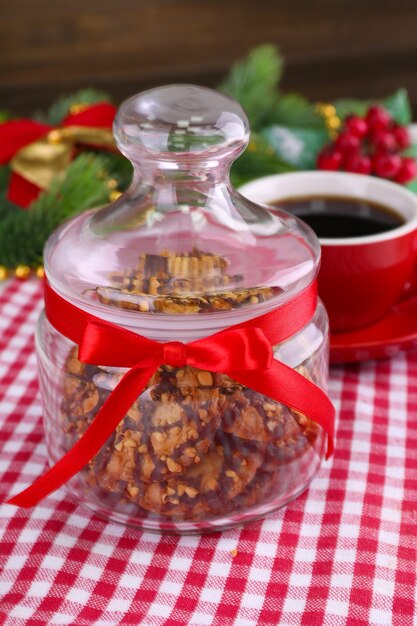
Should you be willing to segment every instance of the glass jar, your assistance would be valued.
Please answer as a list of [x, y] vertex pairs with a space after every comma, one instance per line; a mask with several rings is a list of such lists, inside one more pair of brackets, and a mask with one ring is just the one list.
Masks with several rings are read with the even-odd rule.
[[[45, 249], [45, 270], [50, 286], [62, 299], [91, 315], [158, 342], [193, 342], [283, 307], [316, 280], [320, 255], [317, 237], [303, 222], [278, 209], [268, 210], [245, 199], [230, 184], [228, 174], [231, 163], [246, 147], [249, 134], [248, 120], [238, 103], [212, 90], [188, 85], [172, 85], [148, 91], [124, 101], [115, 119], [114, 129], [117, 146], [135, 165], [131, 187], [110, 206], [84, 213], [61, 226], [50, 238]], [[143, 529], [185, 533], [222, 529], [257, 518], [286, 504], [304, 490], [318, 470], [325, 453], [326, 435], [322, 427], [304, 414], [240, 383], [225, 373], [186, 365], [160, 365], [107, 441], [65, 487], [77, 501], [106, 518], [138, 526]], [[51, 324], [43, 313], [37, 326], [37, 349], [49, 461], [54, 464], [78, 442], [129, 368], [82, 362], [78, 357], [78, 347]], [[272, 348], [274, 356], [326, 391], [328, 372], [328, 319], [320, 300], [314, 313], [302, 329]]]

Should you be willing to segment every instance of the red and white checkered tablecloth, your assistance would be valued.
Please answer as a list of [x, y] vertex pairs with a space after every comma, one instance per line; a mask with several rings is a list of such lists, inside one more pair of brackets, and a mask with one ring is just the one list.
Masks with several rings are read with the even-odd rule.
[[[158, 536], [100, 520], [80, 507], [60, 490], [32, 510], [21, 510], [6, 504], [0, 506], [0, 623], [9, 626], [37, 626], [67, 624], [82, 626], [144, 625], [149, 626], [268, 626], [417, 626], [416, 588], [417, 568], [417, 351], [388, 360], [332, 369], [330, 391], [339, 415], [336, 452], [332, 461], [325, 463], [308, 490], [288, 507], [246, 527], [201, 537]], [[33, 339], [34, 325], [41, 307], [41, 287], [35, 280], [22, 283], [10, 281], [0, 297], [0, 500], [24, 487], [45, 469], [46, 461]]]

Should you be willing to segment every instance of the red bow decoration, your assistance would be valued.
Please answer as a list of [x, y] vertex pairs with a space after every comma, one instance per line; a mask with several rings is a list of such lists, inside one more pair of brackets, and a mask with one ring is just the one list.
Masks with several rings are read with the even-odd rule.
[[13, 120], [0, 124], [0, 164], [10, 163], [12, 171], [8, 191], [8, 199], [12, 202], [26, 208], [36, 199], [41, 191], [47, 189], [55, 176], [62, 176], [74, 155], [76, 145], [86, 145], [108, 149], [115, 149], [113, 136], [111, 131], [116, 109], [111, 103], [104, 102], [88, 106], [79, 106], [79, 111], [70, 114], [64, 119], [62, 126], [58, 128], [31, 120]]
[[276, 310], [205, 338], [186, 344], [177, 341], [165, 343], [154, 341], [87, 313], [60, 297], [46, 281], [45, 286], [45, 309], [48, 320], [59, 332], [79, 345], [79, 359], [83, 362], [117, 367], [130, 368], [107, 399], [79, 441], [56, 464], [24, 491], [10, 499], [8, 503], [25, 507], [32, 506], [63, 485], [94, 457], [112, 433], [141, 393], [156, 370], [163, 364], [179, 367], [187, 365], [226, 374], [239, 383], [300, 412], [320, 425], [328, 434], [327, 458], [333, 453], [334, 409], [327, 395], [316, 385], [294, 370], [273, 358], [273, 346], [293, 335], [306, 325], [314, 314], [317, 300], [317, 287], [315, 282], [296, 297]]

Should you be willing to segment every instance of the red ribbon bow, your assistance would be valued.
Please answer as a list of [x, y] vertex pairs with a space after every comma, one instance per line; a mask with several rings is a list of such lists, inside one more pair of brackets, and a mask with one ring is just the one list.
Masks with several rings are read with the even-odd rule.
[[[11, 161], [15, 154], [22, 148], [47, 136], [51, 131], [58, 130], [56, 127], [27, 119], [6, 121], [0, 125], [0, 164], [5, 164]], [[107, 102], [84, 106], [80, 112], [70, 114], [62, 121], [62, 128], [81, 127], [111, 130], [116, 111], [115, 106]], [[41, 191], [39, 187], [16, 172], [12, 172], [10, 179], [8, 191], [8, 199], [18, 205], [26, 208], [36, 199]]]
[[58, 331], [79, 345], [79, 359], [83, 362], [117, 367], [130, 368], [107, 399], [79, 441], [49, 470], [24, 491], [10, 499], [8, 503], [26, 507], [32, 506], [64, 484], [90, 461], [105, 443], [145, 387], [151, 377], [162, 364], [180, 367], [187, 365], [226, 374], [239, 383], [300, 412], [319, 424], [328, 434], [327, 458], [333, 453], [334, 409], [327, 395], [317, 386], [293, 369], [273, 358], [273, 346], [280, 343], [300, 330], [310, 321], [316, 308], [317, 290], [315, 282], [296, 297], [276, 310], [205, 338], [186, 344], [177, 341], [164, 343], [157, 342], [91, 315], [63, 299], [45, 282], [45, 309], [48, 320]]

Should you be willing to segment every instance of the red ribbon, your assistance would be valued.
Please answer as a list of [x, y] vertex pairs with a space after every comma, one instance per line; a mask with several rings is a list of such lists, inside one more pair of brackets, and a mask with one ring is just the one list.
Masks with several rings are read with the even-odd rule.
[[[6, 121], [0, 125], [0, 164], [5, 164], [10, 161], [18, 150], [46, 136], [55, 127], [32, 120], [24, 119]], [[62, 127], [80, 126], [111, 129], [116, 112], [115, 106], [107, 102], [103, 102], [88, 106], [80, 112], [68, 115], [62, 122]], [[40, 188], [17, 173], [12, 171], [8, 191], [8, 199], [18, 205], [26, 208], [37, 198], [40, 192]]]
[[10, 499], [7, 503], [25, 507], [32, 506], [63, 485], [89, 462], [102, 447], [146, 386], [153, 373], [163, 364], [175, 367], [191, 366], [215, 372], [222, 372], [241, 384], [263, 394], [300, 412], [320, 425], [328, 435], [327, 458], [333, 453], [334, 409], [328, 397], [320, 388], [293, 369], [273, 358], [273, 346], [280, 343], [300, 330], [311, 320], [317, 304], [317, 287], [315, 282], [286, 304], [271, 312], [205, 338], [186, 344], [176, 341], [164, 343], [154, 341], [94, 316], [76, 307], [59, 296], [45, 281], [45, 309], [48, 320], [57, 330], [79, 346], [79, 359], [86, 363], [126, 368], [130, 368], [107, 399], [79, 441], [56, 464], [24, 491]]

